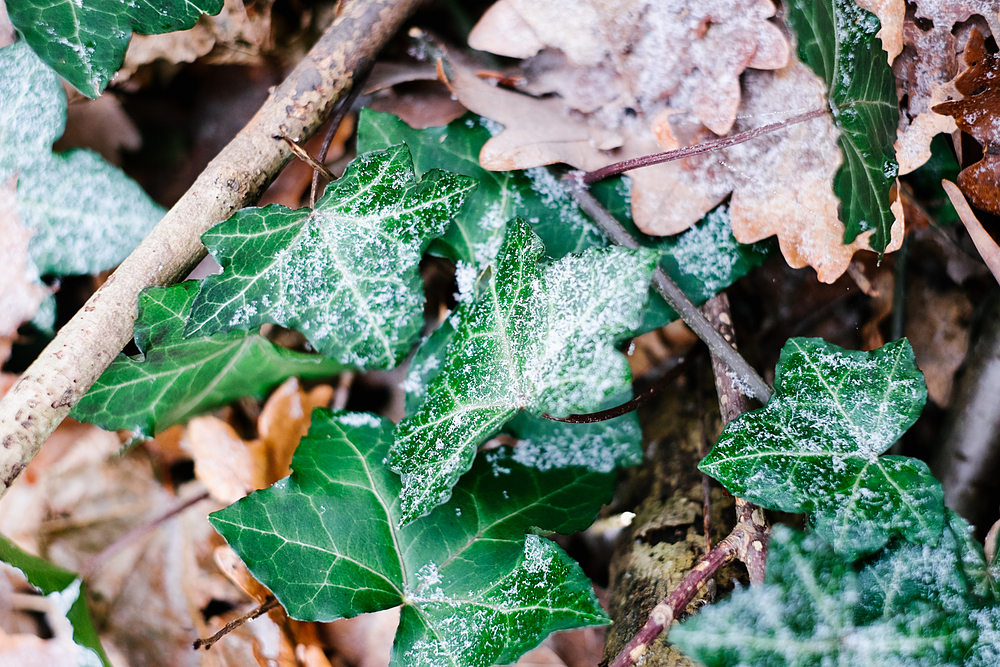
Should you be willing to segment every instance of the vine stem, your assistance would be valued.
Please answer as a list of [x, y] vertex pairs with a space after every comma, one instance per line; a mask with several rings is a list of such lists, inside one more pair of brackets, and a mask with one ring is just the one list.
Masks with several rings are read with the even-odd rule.
[[[766, 403], [774, 392], [752, 367], [708, 321], [677, 285], [660, 267], [653, 273], [653, 285], [661, 295], [698, 337], [704, 341], [712, 354], [723, 360], [761, 403]], [[630, 249], [639, 249], [639, 244], [629, 233], [589, 192], [580, 178], [580, 172], [575, 172], [567, 177], [571, 194], [580, 207], [595, 221], [614, 243]]]
[[170, 285], [183, 278], [207, 254], [199, 236], [238, 209], [254, 202], [292, 155], [290, 147], [273, 137], [287, 135], [299, 141], [312, 135], [350, 90], [358, 75], [419, 5], [419, 0], [356, 0], [347, 4], [338, 17], [283, 83], [275, 89], [248, 125], [220, 152], [180, 200], [56, 336], [0, 402], [0, 492], [2, 496], [52, 432], [132, 338], [139, 292], [146, 287]]
[[586, 173], [581, 177], [584, 184], [589, 185], [600, 180], [638, 168], [674, 161], [733, 146], [786, 127], [813, 119], [829, 113], [829, 109], [819, 108], [789, 118], [785, 120], [755, 128], [735, 135], [697, 144], [683, 148], [635, 158], [619, 162]]

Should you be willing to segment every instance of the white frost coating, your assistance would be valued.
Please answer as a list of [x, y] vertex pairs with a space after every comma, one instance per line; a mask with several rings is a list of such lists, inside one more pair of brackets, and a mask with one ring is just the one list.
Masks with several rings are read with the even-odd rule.
[[495, 137], [503, 131], [504, 126], [494, 120], [484, 117], [480, 117], [479, 120], [481, 126], [488, 130], [491, 136]]
[[456, 280], [459, 291], [454, 295], [457, 302], [464, 302], [472, 299], [473, 295], [473, 291], [478, 273], [477, 266], [466, 264], [463, 260], [458, 260], [456, 267]]
[[732, 282], [733, 271], [739, 257], [738, 244], [732, 234], [728, 209], [722, 206], [707, 215], [704, 224], [695, 226], [680, 236], [672, 251], [681, 272], [691, 276], [703, 283], [705, 292], [714, 294]]
[[596, 472], [610, 472], [620, 465], [632, 465], [641, 461], [641, 454], [633, 443], [641, 441], [641, 433], [635, 420], [620, 419], [586, 426], [572, 425], [551, 428], [528, 439], [519, 440], [511, 458], [522, 465], [543, 471], [573, 467], [583, 467]]
[[726, 373], [727, 377], [731, 380], [731, 388], [750, 398], [758, 398], [750, 385], [746, 380], [735, 373], [731, 370], [727, 370]]
[[357, 427], [367, 426], [370, 427], [378, 427], [382, 424], [378, 418], [368, 413], [347, 412], [336, 416], [336, 421], [346, 426]]
[[399, 386], [405, 393], [410, 395], [421, 396], [425, 393], [428, 379], [439, 367], [441, 362], [440, 358], [436, 355], [430, 355], [421, 362], [412, 364], [407, 375], [406, 380]]
[[553, 558], [552, 552], [544, 548], [541, 537], [534, 535], [527, 535], [525, 542], [524, 556], [521, 567], [527, 571], [535, 574], [548, 571], [551, 567]]

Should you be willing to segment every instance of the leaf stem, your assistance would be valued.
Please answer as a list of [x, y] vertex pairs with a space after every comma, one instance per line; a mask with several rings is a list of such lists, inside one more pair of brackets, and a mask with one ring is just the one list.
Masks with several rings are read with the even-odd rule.
[[690, 355], [683, 358], [671, 367], [669, 371], [652, 386], [643, 393], [620, 405], [604, 410], [592, 413], [580, 414], [571, 414], [562, 418], [553, 416], [543, 412], [542, 417], [549, 420], [565, 423], [584, 424], [595, 423], [610, 420], [636, 410], [641, 405], [660, 393], [674, 381], [679, 375], [684, 370], [689, 366], [694, 356]]
[[195, 650], [202, 648], [208, 650], [223, 637], [237, 628], [279, 606], [278, 601], [272, 596], [268, 596], [262, 604], [242, 616], [227, 624], [215, 634], [208, 638], [201, 638], [197, 639], [192, 643]]
[[690, 157], [708, 152], [719, 150], [742, 143], [785, 127], [807, 121], [830, 112], [828, 108], [819, 108], [789, 118], [785, 120], [755, 128], [735, 135], [697, 144], [683, 148], [635, 158], [619, 162], [585, 173], [582, 177], [583, 183], [589, 185], [597, 181], [635, 169]]
[[[653, 275], [653, 285], [661, 295], [698, 337], [706, 343], [711, 353], [722, 359], [760, 402], [765, 404], [774, 392], [752, 367], [705, 318], [699, 310], [661, 268], [657, 268]], [[570, 193], [583, 210], [595, 221], [614, 243], [630, 249], [639, 249], [639, 244], [629, 233], [586, 189], [577, 172], [567, 177]]]

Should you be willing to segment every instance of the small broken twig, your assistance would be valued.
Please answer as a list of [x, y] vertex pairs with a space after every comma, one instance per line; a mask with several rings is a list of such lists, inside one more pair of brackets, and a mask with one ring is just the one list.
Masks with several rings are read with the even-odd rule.
[[725, 137], [683, 148], [634, 158], [616, 163], [585, 173], [582, 177], [583, 183], [589, 185], [600, 180], [635, 169], [677, 160], [727, 148], [753, 139], [786, 127], [813, 119], [829, 113], [829, 109], [821, 108], [791, 117], [785, 120], [749, 130], [729, 137]]
[[348, 95], [338, 106], [330, 119], [328, 129], [323, 139], [317, 158], [318, 162], [324, 166], [325, 173], [320, 170], [314, 169], [310, 189], [310, 209], [314, 209], [318, 191], [318, 182], [321, 172], [330, 181], [335, 180], [335, 176], [325, 167], [326, 160], [334, 137], [364, 87], [363, 85], [368, 78], [372, 70], [374, 59], [363, 60], [358, 70], [357, 78]]
[[[653, 285], [661, 295], [695, 334], [705, 342], [712, 354], [724, 360], [728, 366], [743, 383], [748, 391], [763, 404], [769, 400], [773, 391], [752, 367], [705, 318], [699, 310], [661, 268], [657, 268], [653, 275]], [[570, 193], [583, 210], [599, 225], [602, 230], [614, 243], [630, 249], [639, 249], [639, 244], [629, 233], [587, 190], [576, 173], [567, 177]]]
[[284, 141], [289, 147], [297, 158], [304, 162], [316, 172], [320, 173], [330, 180], [335, 178], [332, 172], [321, 162], [312, 156], [292, 138], [286, 134], [276, 135], [275, 138]]
[[196, 639], [193, 643], [193, 648], [197, 650], [202, 648], [208, 650], [223, 637], [237, 628], [279, 606], [278, 601], [272, 596], [268, 596], [262, 604], [239, 618], [227, 624], [215, 634], [208, 638], [202, 638]]

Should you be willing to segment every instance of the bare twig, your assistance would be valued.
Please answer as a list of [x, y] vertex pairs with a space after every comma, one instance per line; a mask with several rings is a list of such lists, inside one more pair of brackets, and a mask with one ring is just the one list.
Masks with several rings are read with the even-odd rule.
[[[304, 162], [314, 170], [314, 174], [321, 173], [330, 180], [334, 180], [334, 174], [320, 161], [312, 156], [292, 138], [284, 133], [275, 137], [285, 142], [292, 151], [296, 158]], [[311, 206], [314, 207], [314, 200]]]
[[724, 137], [714, 140], [675, 150], [634, 158], [609, 165], [582, 175], [583, 183], [589, 185], [597, 181], [638, 168], [664, 163], [727, 148], [792, 125], [807, 121], [829, 113], [829, 109], [821, 108], [791, 117], [786, 120], [756, 128], [728, 137]]
[[346, 96], [357, 76], [357, 71], [376, 54], [417, 6], [420, 0], [357, 0], [351, 2], [284, 82], [276, 88], [249, 124], [208, 166], [192, 186], [149, 235], [66, 325], [0, 402], [0, 497], [34, 456], [44, 441], [98, 378], [132, 336], [138, 293], [148, 286], [169, 285], [184, 277], [206, 254], [200, 235], [238, 209], [254, 201], [291, 156], [291, 150], [273, 136], [285, 134], [305, 139], [317, 130], [337, 103]]
[[85, 579], [89, 579], [109, 559], [123, 549], [137, 541], [154, 530], [163, 523], [210, 496], [209, 492], [206, 491], [182, 503], [165, 514], [144, 524], [132, 529], [86, 561], [80, 570], [80, 575]]
[[330, 181], [335, 180], [335, 176], [324, 166], [334, 137], [337, 131], [365, 86], [361, 85], [367, 80], [372, 70], [374, 60], [370, 60], [362, 64], [358, 73], [358, 77], [349, 94], [338, 106], [331, 118], [327, 132], [324, 137], [317, 158], [324, 171], [314, 168], [310, 191], [310, 208], [315, 208], [318, 191], [318, 182], [321, 172]]
[[262, 604], [241, 617], [227, 624], [215, 634], [208, 638], [201, 638], [197, 639], [192, 643], [195, 650], [202, 648], [208, 650], [227, 634], [248, 622], [255, 619], [280, 605], [273, 596], [268, 596]]
[[1000, 247], [985, 230], [974, 214], [965, 197], [954, 183], [942, 179], [942, 186], [947, 194], [985, 263], [998, 282], [1000, 282]]
[[604, 410], [592, 413], [582, 414], [571, 414], [564, 418], [555, 417], [547, 413], [543, 413], [542, 417], [550, 420], [565, 423], [583, 424], [607, 421], [631, 412], [647, 401], [661, 392], [676, 380], [678, 376], [690, 363], [695, 355], [689, 355], [679, 360], [665, 375], [646, 391], [623, 404]]
[[[697, 308], [663, 270], [658, 268], [653, 275], [653, 285], [696, 335], [704, 341], [713, 355], [720, 357], [758, 400], [765, 403], [769, 400], [773, 391], [754, 369], [748, 363], [705, 318]], [[639, 244], [617, 220], [588, 192], [579, 179], [571, 176], [567, 179], [571, 194], [583, 210], [595, 221], [614, 243], [632, 249], [640, 248]]]

